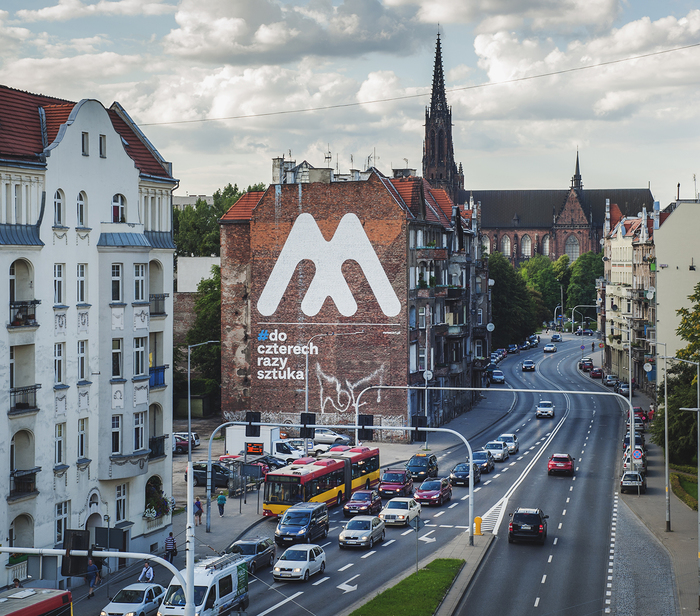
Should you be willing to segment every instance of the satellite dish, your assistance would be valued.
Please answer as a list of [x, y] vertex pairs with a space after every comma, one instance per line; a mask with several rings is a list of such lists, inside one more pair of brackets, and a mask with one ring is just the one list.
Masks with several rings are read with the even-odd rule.
[[652, 370], [652, 365], [649, 363], [645, 363], [643, 367], [644, 371], [648, 373]]
[[655, 294], [655, 287], [651, 286], [650, 286], [648, 290], [648, 292], [653, 294], [654, 292]]
[[654, 298], [654, 294], [652, 291], [648, 291], [646, 295], [646, 297], [648, 300], [652, 300]]
[[603, 246], [604, 246], [605, 242], [604, 238], [601, 238], [599, 241], [600, 245]]

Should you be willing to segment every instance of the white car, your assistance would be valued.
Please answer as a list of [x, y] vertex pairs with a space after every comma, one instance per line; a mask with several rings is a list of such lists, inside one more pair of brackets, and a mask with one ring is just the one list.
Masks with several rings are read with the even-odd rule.
[[306, 439], [297, 438], [293, 439], [287, 439], [286, 441], [289, 446], [304, 453], [305, 441], [308, 441], [306, 454], [318, 454], [327, 452], [331, 445], [327, 444], [320, 444], [314, 443], [312, 439]]
[[134, 583], [118, 591], [110, 603], [102, 609], [99, 616], [124, 616], [128, 615], [143, 616], [150, 616], [156, 614], [162, 602], [165, 591], [163, 587], [158, 584], [152, 583]]
[[308, 581], [309, 577], [316, 573], [324, 573], [326, 565], [326, 554], [320, 546], [312, 544], [300, 544], [287, 549], [275, 564], [273, 568], [273, 576], [276, 581], [280, 581], [294, 579]]
[[389, 500], [380, 513], [379, 518], [384, 521], [386, 525], [407, 525], [416, 517], [420, 516], [421, 510], [421, 505], [412, 498], [406, 497], [399, 497]]
[[508, 433], [503, 433], [496, 439], [507, 444], [509, 453], [512, 454], [519, 452], [519, 442], [518, 438], [516, 434]]
[[544, 354], [545, 353], [550, 353], [557, 352], [557, 348], [556, 345], [549, 343], [551, 344], [546, 344], [543, 349]]
[[503, 462], [509, 459], [509, 447], [505, 442], [498, 440], [494, 441], [491, 441], [486, 444], [483, 449], [490, 451], [496, 461]]
[[542, 400], [536, 408], [536, 418], [541, 418], [545, 417], [550, 418], [554, 418], [555, 414], [555, 408], [554, 404], [550, 401]]
[[[191, 432], [191, 441], [193, 449], [200, 446], [200, 438], [196, 432]], [[186, 441], [188, 432], [174, 432], [173, 434], [174, 436]]]
[[495, 384], [500, 383], [504, 384], [505, 382], [505, 374], [500, 370], [493, 370], [490, 374], [490, 381]]

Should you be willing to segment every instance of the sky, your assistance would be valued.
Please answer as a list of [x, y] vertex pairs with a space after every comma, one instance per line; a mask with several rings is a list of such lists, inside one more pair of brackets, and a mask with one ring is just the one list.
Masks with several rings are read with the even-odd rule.
[[414, 167], [421, 174], [425, 110], [430, 101], [436, 38], [440, 32], [448, 102], [452, 108], [455, 161], [463, 165], [466, 189], [553, 189], [569, 187], [578, 150], [584, 188], [650, 188], [663, 207], [676, 197], [679, 182], [681, 199], [696, 197], [695, 173], [700, 175], [700, 9], [691, 0], [289, 0], [4, 0], [0, 6], [0, 84], [69, 100], [98, 99], [106, 106], [119, 101], [167, 161], [180, 182], [176, 195], [209, 194], [231, 182], [242, 188], [259, 182], [270, 183], [272, 158], [283, 156], [318, 167], [331, 166], [342, 173], [372, 165], [389, 176], [392, 168]]

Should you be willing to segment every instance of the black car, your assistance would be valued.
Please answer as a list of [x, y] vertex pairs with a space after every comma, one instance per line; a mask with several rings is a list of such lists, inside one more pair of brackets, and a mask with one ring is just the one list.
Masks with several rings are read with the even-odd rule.
[[473, 460], [479, 468], [482, 474], [486, 473], [490, 473], [495, 467], [495, 460], [492, 453], [487, 450], [483, 450], [479, 451], [473, 451]]
[[515, 541], [535, 541], [544, 544], [547, 536], [547, 520], [549, 516], [545, 515], [541, 509], [537, 508], [521, 508], [516, 509], [511, 515], [511, 519], [508, 530], [508, 542], [512, 543]]
[[[232, 476], [231, 471], [221, 464], [217, 463], [212, 463], [212, 487], [228, 487], [229, 477]], [[207, 462], [195, 462], [193, 465], [193, 482], [195, 486], [206, 486], [207, 482]], [[185, 471], [185, 481], [187, 481], [187, 474]]]
[[276, 549], [274, 541], [268, 537], [256, 537], [249, 539], [242, 539], [234, 541], [224, 550], [224, 554], [237, 554], [241, 556], [246, 560], [249, 573], [253, 574], [259, 569], [268, 565], [273, 566], [275, 561]]
[[509, 345], [507, 350], [508, 354], [518, 354], [520, 353], [520, 349], [518, 345], [516, 344], [512, 344], [510, 345]]
[[438, 477], [438, 465], [437, 458], [434, 454], [418, 453], [413, 456], [406, 465], [406, 468], [414, 480], [416, 479], [423, 480], [429, 477]]
[[481, 471], [477, 464], [473, 463], [471, 465], [468, 463], [459, 463], [451, 470], [449, 478], [452, 485], [462, 485], [469, 486], [470, 465], [474, 474], [474, 484], [481, 482]]
[[265, 464], [272, 470], [276, 470], [283, 467], [287, 465], [286, 461], [269, 454], [260, 457], [248, 459], [249, 463], [260, 463]]

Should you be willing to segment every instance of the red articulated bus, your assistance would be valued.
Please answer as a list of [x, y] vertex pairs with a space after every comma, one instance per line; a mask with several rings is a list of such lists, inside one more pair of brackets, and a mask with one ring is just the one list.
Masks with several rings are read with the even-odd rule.
[[41, 588], [13, 588], [0, 593], [0, 616], [72, 616], [73, 612], [72, 605], [72, 596], [70, 591]]

